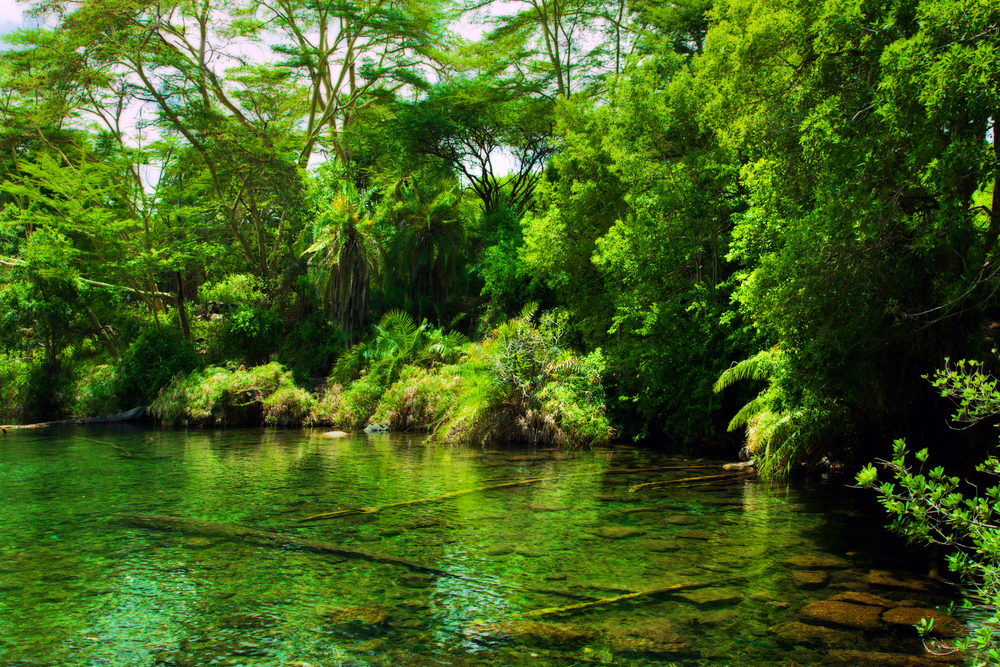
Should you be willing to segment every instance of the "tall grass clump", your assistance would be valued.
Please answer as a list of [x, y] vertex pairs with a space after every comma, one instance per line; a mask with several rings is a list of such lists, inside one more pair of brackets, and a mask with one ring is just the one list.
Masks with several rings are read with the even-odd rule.
[[605, 443], [615, 434], [605, 411], [605, 399], [601, 376], [605, 364], [599, 350], [581, 358], [564, 346], [567, 317], [565, 313], [548, 312], [535, 321], [536, 304], [529, 304], [520, 315], [493, 329], [480, 346], [473, 348], [463, 366], [463, 394], [439, 433], [444, 439], [486, 444], [516, 442], [540, 445], [561, 445], [574, 446]]
[[242, 367], [209, 367], [202, 371], [176, 378], [162, 390], [150, 408], [151, 415], [165, 423], [190, 426], [252, 426], [264, 424], [301, 425], [312, 410], [314, 400], [310, 393], [294, 385], [292, 373], [275, 362], [249, 369]]

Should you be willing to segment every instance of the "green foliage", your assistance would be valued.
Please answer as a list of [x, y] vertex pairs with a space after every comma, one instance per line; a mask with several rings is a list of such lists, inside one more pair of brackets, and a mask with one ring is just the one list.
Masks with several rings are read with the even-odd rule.
[[257, 308], [242, 308], [228, 317], [224, 332], [224, 349], [229, 358], [239, 359], [251, 364], [259, 364], [265, 362], [278, 349], [284, 325], [281, 315], [272, 310]]
[[178, 376], [162, 390], [150, 407], [150, 413], [166, 424], [192, 426], [255, 426], [263, 424], [298, 425], [303, 424], [315, 402], [309, 393], [295, 385], [292, 373], [276, 362], [247, 369], [241, 366], [224, 368], [214, 366], [182, 376]]
[[[879, 492], [879, 500], [893, 520], [889, 528], [918, 543], [944, 545], [952, 550], [947, 557], [949, 569], [959, 575], [972, 592], [963, 599], [964, 607], [977, 611], [978, 626], [970, 636], [956, 641], [956, 646], [967, 652], [977, 667], [1000, 664], [1000, 528], [997, 524], [1000, 513], [1000, 483], [986, 488], [967, 479], [947, 475], [943, 467], [928, 468], [929, 453], [926, 447], [915, 453], [916, 467], [910, 462], [905, 440], [897, 439], [894, 443], [892, 460], [879, 462], [896, 481], [879, 483], [877, 467], [869, 463], [856, 475], [859, 486]], [[961, 360], [952, 366], [946, 358], [944, 368], [935, 371], [932, 383], [941, 395], [957, 403], [954, 421], [973, 423], [1000, 412], [1000, 395], [996, 393], [997, 380], [983, 370], [982, 362]], [[976, 467], [976, 471], [991, 478], [1000, 477], [1000, 461], [992, 454]], [[925, 635], [930, 628], [925, 621], [917, 628]]]
[[162, 327], [144, 330], [119, 360], [113, 385], [119, 406], [125, 409], [149, 405], [156, 397], [161, 388], [167, 385], [174, 376], [190, 373], [201, 365], [192, 343], [182, 339], [177, 331]]
[[408, 366], [404, 369], [399, 379], [383, 394], [370, 422], [387, 428], [392, 431], [433, 430], [446, 419], [457, 403], [462, 387], [462, 376], [458, 366], [451, 365], [431, 368]]
[[603, 369], [603, 359], [599, 351], [582, 359], [563, 347], [567, 317], [566, 313], [547, 312], [537, 324], [533, 317], [538, 305], [528, 304], [521, 314], [491, 331], [481, 345], [472, 348], [462, 370], [465, 387], [457, 405], [439, 431], [445, 439], [466, 441], [474, 443], [519, 442], [566, 445], [600, 444], [611, 438], [615, 432], [605, 416], [600, 374]]
[[[99, 364], [86, 366], [81, 376], [77, 381], [73, 395], [72, 410], [74, 416], [87, 417], [107, 416], [119, 412], [121, 408], [119, 396], [130, 394], [119, 394], [116, 390], [121, 369], [112, 364]], [[169, 381], [170, 375], [163, 382]], [[148, 404], [148, 400], [142, 404]]]
[[3, 353], [0, 357], [0, 423], [11, 424], [18, 424], [23, 422], [32, 387], [30, 383], [31, 377], [31, 364], [28, 360]]
[[235, 273], [224, 277], [216, 283], [208, 283], [201, 288], [200, 295], [204, 301], [218, 301], [232, 308], [238, 309], [260, 307], [266, 305], [267, 298], [263, 291], [262, 281], [253, 275], [244, 273]]
[[334, 361], [344, 350], [344, 341], [339, 329], [333, 326], [320, 313], [314, 313], [297, 324], [288, 335], [278, 352], [278, 361], [292, 370], [297, 383], [303, 386], [308, 386], [329, 375]]

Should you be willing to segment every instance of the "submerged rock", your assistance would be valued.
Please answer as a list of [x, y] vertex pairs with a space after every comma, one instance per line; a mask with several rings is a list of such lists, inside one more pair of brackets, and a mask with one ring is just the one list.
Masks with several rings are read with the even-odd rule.
[[591, 639], [592, 633], [589, 629], [577, 626], [522, 620], [513, 620], [504, 622], [476, 625], [468, 629], [465, 634], [475, 641], [488, 643], [500, 640], [507, 640], [524, 645], [538, 647], [556, 647], [579, 646]]
[[882, 607], [888, 608], [896, 606], [896, 603], [879, 596], [869, 593], [853, 591], [849, 591], [835, 596], [830, 600], [837, 601], [841, 601], [864, 605]]
[[835, 667], [940, 667], [940, 662], [913, 655], [905, 654], [860, 651], [854, 650], [838, 650], [834, 649], [829, 652], [826, 663]]
[[830, 576], [828, 572], [820, 570], [797, 570], [792, 572], [792, 579], [795, 586], [800, 589], [811, 590], [819, 589], [824, 587], [830, 582]]
[[882, 626], [880, 618], [883, 608], [874, 606], [850, 604], [846, 602], [828, 600], [813, 602], [806, 605], [800, 612], [802, 618], [824, 624], [863, 630], [874, 630]]
[[675, 540], [664, 540], [646, 539], [638, 542], [638, 546], [653, 552], [667, 552], [680, 550], [682, 548], [682, 544]]
[[843, 569], [850, 568], [852, 565], [849, 561], [829, 554], [821, 553], [797, 555], [784, 561], [786, 565], [796, 568], [809, 570], [828, 569]]
[[881, 570], [871, 570], [865, 579], [869, 585], [880, 587], [906, 590], [927, 593], [941, 593], [941, 585], [938, 581], [931, 578], [910, 573]]
[[390, 617], [388, 612], [377, 607], [361, 606], [348, 606], [344, 607], [332, 608], [325, 610], [328, 625], [337, 625], [355, 624], [363, 626], [382, 626], [388, 623]]
[[795, 621], [780, 624], [769, 628], [768, 632], [775, 636], [776, 641], [785, 645], [798, 646], [846, 647], [854, 645], [855, 641], [849, 634], [841, 631], [824, 627], [811, 625]]
[[634, 527], [616, 526], [603, 526], [594, 530], [584, 531], [589, 534], [606, 539], [615, 540], [641, 536], [646, 534], [646, 531]]
[[626, 656], [672, 659], [693, 659], [701, 657], [700, 652], [692, 648], [683, 637], [669, 628], [664, 621], [657, 620], [632, 627], [611, 626], [606, 629], [608, 634], [610, 647], [613, 653]]
[[713, 607], [726, 606], [736, 604], [742, 599], [741, 593], [734, 589], [705, 587], [700, 589], [678, 593], [674, 596], [702, 607]]
[[670, 515], [659, 519], [661, 523], [676, 525], [694, 525], [700, 523], [701, 519], [697, 517], [689, 515]]
[[920, 623], [922, 619], [933, 619], [933, 627], [932, 634], [947, 637], [956, 637], [962, 634], [962, 626], [954, 617], [940, 613], [933, 609], [914, 607], [899, 607], [887, 610], [882, 616], [882, 620], [890, 626], [914, 626]]

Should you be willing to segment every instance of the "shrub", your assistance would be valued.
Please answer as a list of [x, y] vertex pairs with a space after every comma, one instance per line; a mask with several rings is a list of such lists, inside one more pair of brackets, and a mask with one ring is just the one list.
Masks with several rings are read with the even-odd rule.
[[321, 314], [314, 314], [298, 324], [290, 333], [278, 353], [278, 361], [291, 369], [298, 384], [308, 385], [321, 378], [325, 378], [330, 372], [331, 367], [337, 356], [344, 351], [344, 340], [339, 328], [332, 325]]
[[118, 398], [118, 406], [126, 409], [151, 403], [159, 391], [177, 374], [189, 373], [201, 365], [193, 344], [181, 338], [178, 332], [162, 327], [144, 330], [118, 361], [117, 376], [114, 381], [114, 393]]
[[441, 432], [445, 439], [468, 441], [476, 443], [521, 442], [534, 444], [579, 445], [605, 442], [615, 433], [605, 415], [604, 394], [601, 379], [603, 359], [599, 351], [581, 359], [563, 346], [567, 316], [563, 313], [545, 313], [537, 324], [533, 318], [537, 306], [529, 304], [519, 316], [492, 330], [482, 344], [472, 351], [463, 366], [463, 389], [461, 398]]
[[0, 423], [18, 424], [24, 420], [26, 405], [28, 401], [31, 375], [31, 363], [27, 360], [4, 354], [0, 354]]
[[241, 366], [235, 368], [210, 367], [200, 372], [177, 378], [162, 390], [150, 408], [151, 414], [165, 423], [194, 426], [253, 426], [268, 423], [294, 425], [303, 423], [313, 406], [313, 399], [308, 393], [294, 385], [292, 374], [277, 362], [248, 369]]
[[404, 369], [400, 378], [383, 394], [374, 414], [370, 418], [370, 423], [381, 425], [393, 431], [420, 430], [431, 430], [444, 420], [457, 403], [461, 388], [461, 376], [457, 366], [448, 366], [429, 369], [410, 366]]
[[116, 413], [120, 410], [119, 401], [115, 391], [115, 385], [118, 374], [118, 368], [111, 364], [101, 364], [88, 367], [77, 382], [74, 393], [73, 408], [74, 416], [85, 417], [104, 416]]
[[274, 311], [251, 307], [241, 309], [229, 317], [224, 333], [224, 349], [230, 358], [242, 359], [249, 364], [257, 364], [265, 362], [271, 353], [277, 350], [284, 325], [279, 314]]

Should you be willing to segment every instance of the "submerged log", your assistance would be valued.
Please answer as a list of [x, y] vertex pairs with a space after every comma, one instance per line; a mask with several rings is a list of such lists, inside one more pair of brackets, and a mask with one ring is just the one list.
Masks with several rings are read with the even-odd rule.
[[523, 614], [523, 618], [534, 618], [552, 615], [563, 615], [595, 607], [611, 604], [643, 597], [649, 597], [668, 596], [689, 590], [708, 587], [713, 584], [705, 583], [687, 583], [670, 585], [621, 595], [615, 597], [595, 600], [567, 606], [541, 609]]
[[658, 486], [688, 482], [726, 478], [736, 478], [754, 474], [752, 471], [739, 471], [741, 472], [725, 473], [721, 474], [686, 478], [679, 479], [658, 481], [635, 485], [629, 488], [629, 492], [631, 493], [645, 487], [654, 486]]
[[346, 547], [310, 539], [305, 539], [273, 532], [256, 530], [233, 524], [219, 523], [196, 519], [159, 515], [122, 513], [113, 515], [120, 520], [137, 526], [180, 531], [189, 534], [266, 543], [295, 547], [306, 550], [335, 554], [349, 558], [359, 558], [376, 562], [387, 563], [426, 573], [459, 578], [465, 578], [453, 573], [406, 559], [361, 549]]
[[427, 574], [459, 579], [488, 588], [498, 587], [577, 599], [585, 597], [575, 593], [553, 589], [539, 589], [500, 582], [485, 582], [466, 576], [407, 559], [361, 549], [347, 547], [310, 539], [305, 539], [268, 531], [261, 531], [233, 524], [220, 523], [203, 520], [162, 515], [120, 513], [112, 516], [123, 522], [142, 527], [179, 531], [187, 534], [255, 542], [270, 546], [290, 546], [305, 550], [339, 555], [348, 558], [358, 558], [375, 562], [391, 564]]
[[533, 478], [527, 480], [523, 480], [479, 487], [447, 493], [438, 496], [397, 502], [384, 505], [345, 509], [314, 515], [298, 520], [299, 523], [307, 522], [319, 519], [333, 518], [357, 514], [373, 514], [385, 509], [442, 501], [476, 492], [531, 484], [555, 478]]
[[[556, 476], [549, 476], [515, 481], [467, 489], [452, 492], [433, 497], [402, 501], [385, 505], [343, 509], [309, 516], [298, 520], [301, 523], [322, 519], [335, 518], [359, 514], [373, 514], [385, 509], [442, 501], [476, 492], [497, 489], [527, 485], [543, 481], [550, 481], [560, 478]], [[565, 477], [592, 476], [607, 474], [633, 474], [664, 470], [714, 468], [716, 466], [669, 466], [667, 467], [620, 469], [610, 469], [585, 473], [576, 473], [565, 475]]]

